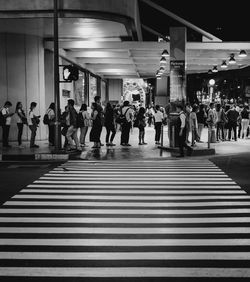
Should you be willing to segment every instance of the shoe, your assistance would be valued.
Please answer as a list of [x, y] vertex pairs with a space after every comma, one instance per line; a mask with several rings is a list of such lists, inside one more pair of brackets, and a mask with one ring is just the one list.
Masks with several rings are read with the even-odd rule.
[[126, 146], [126, 144], [124, 143], [119, 144], [122, 146]]
[[33, 144], [35, 145], [31, 145], [30, 148], [39, 148], [39, 145]]
[[125, 144], [125, 146], [131, 146], [131, 144], [127, 144], [129, 143]]
[[111, 146], [111, 143], [106, 143], [106, 146]]
[[145, 142], [141, 143], [144, 145], [147, 145], [147, 143]]
[[104, 146], [104, 144], [102, 143], [100, 143], [100, 146]]
[[138, 142], [138, 145], [142, 145], [144, 144], [140, 142], [139, 144]]
[[116, 144], [112, 143], [108, 144], [111, 146], [116, 146]]

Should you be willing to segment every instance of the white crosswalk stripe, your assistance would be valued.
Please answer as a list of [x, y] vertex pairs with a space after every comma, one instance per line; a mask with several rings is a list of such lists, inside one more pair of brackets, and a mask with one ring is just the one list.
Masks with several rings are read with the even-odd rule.
[[220, 279], [217, 281], [230, 281], [234, 279], [250, 279], [250, 196], [222, 171], [208, 160], [163, 161], [119, 163], [78, 161], [69, 161], [42, 176], [15, 195], [0, 207], [0, 281], [11, 279], [23, 282], [32, 277], [36, 280], [50, 278], [56, 281], [65, 278], [69, 279], [64, 281], [128, 282], [139, 281], [149, 282], [166, 281], [209, 281], [205, 279]]

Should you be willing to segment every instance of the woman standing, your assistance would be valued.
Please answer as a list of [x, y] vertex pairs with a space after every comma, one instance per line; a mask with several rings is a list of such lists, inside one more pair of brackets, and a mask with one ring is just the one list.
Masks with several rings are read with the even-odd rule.
[[80, 145], [84, 147], [85, 145], [86, 147], [85, 141], [86, 135], [88, 131], [88, 128], [90, 124], [90, 116], [87, 110], [87, 104], [82, 104], [81, 109], [80, 107], [80, 112], [82, 115], [83, 124], [84, 125], [80, 126]]
[[18, 144], [19, 148], [25, 148], [22, 145], [22, 139], [23, 129], [23, 125], [26, 124], [27, 126], [27, 119], [24, 112], [23, 107], [21, 102], [17, 102], [16, 106], [16, 110], [15, 111], [17, 115], [17, 119], [18, 135]]
[[247, 130], [249, 126], [249, 106], [247, 105], [246, 104], [240, 114], [241, 116], [241, 128], [242, 126], [241, 138], [246, 138], [247, 134]]
[[146, 120], [145, 113], [146, 112], [144, 107], [140, 107], [137, 117], [138, 121], [139, 135], [139, 145], [145, 145], [148, 144], [144, 141], [145, 135]]
[[54, 146], [55, 140], [55, 103], [53, 103], [55, 102], [51, 103], [48, 109], [47, 108], [46, 114], [48, 114], [49, 124], [48, 122], [49, 136], [49, 144], [50, 146]]
[[34, 109], [36, 108], [37, 104], [36, 102], [31, 102], [30, 107], [30, 109], [28, 117], [28, 124], [31, 131], [30, 148], [37, 148], [40, 146], [35, 144], [35, 140], [37, 128], [39, 125], [40, 120], [40, 115], [38, 116], [37, 117], [34, 113]]
[[[207, 114], [205, 108], [204, 104], [200, 104], [199, 107], [199, 109], [197, 113], [196, 113], [198, 125], [198, 134], [201, 140], [202, 132], [206, 123]], [[199, 142], [201, 142], [200, 140]]]
[[90, 142], [94, 142], [94, 146], [91, 148], [100, 148], [101, 146], [100, 136], [101, 134], [102, 129], [101, 114], [99, 110], [98, 110], [99, 108], [97, 103], [93, 102], [91, 106], [92, 111], [91, 116], [91, 120], [93, 121], [92, 126], [92, 128], [90, 132]]
[[154, 120], [155, 130], [155, 144], [159, 145], [160, 143], [161, 131], [162, 123], [164, 118], [164, 114], [163, 113], [160, 109], [160, 106], [158, 105], [156, 105], [155, 108]]
[[[114, 122], [115, 118], [114, 114], [114, 110], [111, 104], [108, 102], [106, 106], [105, 113], [105, 120], [104, 124], [106, 128], [107, 133], [106, 134], [106, 145], [109, 146], [115, 146], [115, 144], [113, 144], [113, 141], [116, 134], [115, 124]], [[112, 134], [109, 142], [110, 133], [112, 132]]]

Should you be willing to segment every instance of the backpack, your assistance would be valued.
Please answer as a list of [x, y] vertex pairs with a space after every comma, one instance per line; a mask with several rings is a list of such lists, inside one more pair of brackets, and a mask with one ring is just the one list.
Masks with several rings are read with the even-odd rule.
[[46, 126], [47, 125], [50, 123], [50, 119], [49, 118], [48, 113], [46, 113], [43, 118], [43, 122]]
[[77, 128], [82, 127], [86, 126], [85, 125], [84, 119], [81, 110], [78, 114], [77, 112], [77, 122], [76, 120], [77, 124]]
[[127, 122], [126, 115], [126, 114], [129, 109], [129, 107], [125, 112], [124, 114], [121, 113], [116, 119], [116, 123], [121, 124], [123, 124]]

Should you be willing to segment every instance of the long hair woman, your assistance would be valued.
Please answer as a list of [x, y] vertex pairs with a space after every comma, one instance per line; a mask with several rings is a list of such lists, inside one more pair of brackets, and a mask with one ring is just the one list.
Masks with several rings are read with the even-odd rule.
[[21, 102], [17, 102], [15, 112], [17, 115], [17, 119], [18, 135], [18, 144], [19, 148], [25, 148], [22, 145], [22, 140], [23, 128], [24, 124], [27, 124], [27, 119]]

